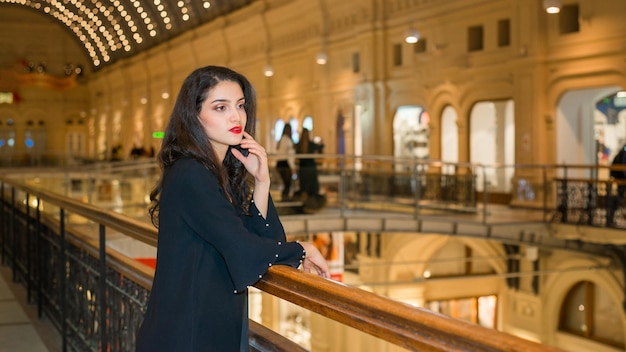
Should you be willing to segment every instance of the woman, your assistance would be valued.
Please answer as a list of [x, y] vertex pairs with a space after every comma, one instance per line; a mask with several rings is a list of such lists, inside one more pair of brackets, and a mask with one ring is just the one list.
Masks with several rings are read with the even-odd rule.
[[270, 181], [266, 151], [253, 138], [256, 114], [256, 101], [254, 89], [245, 77], [227, 68], [208, 66], [194, 71], [184, 81], [173, 109], [157, 159], [163, 172], [151, 196], [150, 216], [159, 230], [156, 271], [145, 317], [137, 338], [137, 351], [248, 351], [247, 287], [259, 280], [271, 265], [281, 264], [297, 267], [302, 264], [304, 271], [314, 270], [323, 277], [328, 277], [328, 266], [312, 243], [287, 242], [274, 205], [269, 195]]
[[283, 182], [283, 188], [281, 193], [282, 201], [288, 201], [290, 193], [292, 176], [295, 168], [294, 160], [295, 148], [292, 138], [292, 128], [290, 124], [285, 124], [281, 138], [277, 145], [277, 154], [283, 158], [278, 160], [276, 166], [278, 172]]
[[[304, 212], [308, 213], [316, 211], [323, 207], [326, 203], [326, 199], [324, 195], [320, 194], [320, 187], [318, 178], [317, 163], [316, 159], [309, 157], [301, 157], [297, 160], [299, 161], [298, 177], [300, 184], [299, 196], [303, 203], [303, 208]], [[311, 140], [310, 132], [307, 128], [303, 128], [301, 133], [300, 140], [296, 147], [297, 154], [312, 154], [321, 153], [324, 146]]]

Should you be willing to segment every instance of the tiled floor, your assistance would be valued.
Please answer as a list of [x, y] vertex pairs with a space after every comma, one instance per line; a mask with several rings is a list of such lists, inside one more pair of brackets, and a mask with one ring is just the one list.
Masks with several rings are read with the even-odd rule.
[[62, 343], [60, 335], [44, 315], [40, 320], [37, 316], [37, 308], [35, 304], [26, 304], [26, 292], [23, 285], [12, 282], [10, 268], [5, 266], [0, 266], [0, 352], [56, 352], [61, 351]]

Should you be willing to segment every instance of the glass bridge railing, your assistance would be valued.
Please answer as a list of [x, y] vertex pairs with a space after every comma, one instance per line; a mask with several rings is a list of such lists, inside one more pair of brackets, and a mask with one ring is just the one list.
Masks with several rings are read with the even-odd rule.
[[[515, 213], [530, 221], [559, 222], [599, 226], [626, 227], [622, 190], [624, 181], [612, 179], [609, 175], [611, 169], [621, 168], [592, 165], [486, 165], [376, 156], [359, 156], [319, 154], [297, 156], [315, 159], [322, 201], [312, 202], [298, 193], [300, 180], [296, 177], [292, 183], [293, 199], [285, 203], [280, 198], [282, 184], [276, 170], [272, 169], [272, 195], [282, 215], [313, 214], [334, 211], [343, 216], [345, 212], [372, 211], [409, 214], [415, 218], [456, 215], [484, 223], [496, 220], [503, 216], [497, 211], [503, 208], [525, 210]], [[81, 164], [79, 158], [56, 167], [23, 167], [6, 169], [5, 176], [20, 178], [27, 184], [136, 218], [147, 220], [148, 194], [157, 181], [159, 173], [158, 167], [151, 159], [140, 159], [127, 162], [90, 162]], [[270, 155], [272, 165], [281, 155]]]

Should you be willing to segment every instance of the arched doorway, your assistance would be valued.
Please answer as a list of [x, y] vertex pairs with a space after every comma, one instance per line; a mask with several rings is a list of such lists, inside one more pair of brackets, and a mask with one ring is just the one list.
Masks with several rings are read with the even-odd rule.
[[[611, 136], [618, 127], [609, 120], [603, 121], [607, 117], [597, 116], [603, 113], [596, 109], [596, 104], [602, 101], [605, 97], [613, 95], [622, 90], [620, 87], [614, 86], [566, 91], [559, 100], [556, 110], [556, 163], [563, 164], [596, 164], [598, 160], [598, 140], [602, 137], [602, 143], [608, 146], [613, 146], [613, 153], [609, 152], [607, 159], [613, 154], [619, 142]], [[576, 177], [576, 170], [571, 170], [570, 177]], [[577, 175], [585, 178], [590, 175]]]
[[[603, 98], [595, 104], [594, 117], [594, 137], [596, 148], [595, 163], [599, 165], [611, 165], [614, 158], [621, 149], [626, 147], [626, 91], [620, 91]], [[609, 175], [599, 175], [604, 178]]]
[[499, 101], [485, 101], [476, 103], [472, 109], [470, 116], [470, 162], [483, 165], [477, 172], [476, 179], [478, 191], [488, 190], [492, 192], [511, 193], [511, 182], [514, 172], [515, 153], [514, 104], [511, 99]]
[[[443, 111], [441, 117], [441, 161], [448, 163], [458, 163], [459, 148], [458, 144], [458, 128], [457, 121], [458, 117], [457, 113], [452, 106], [446, 106]], [[445, 164], [441, 171], [445, 174], [454, 174], [456, 170]]]

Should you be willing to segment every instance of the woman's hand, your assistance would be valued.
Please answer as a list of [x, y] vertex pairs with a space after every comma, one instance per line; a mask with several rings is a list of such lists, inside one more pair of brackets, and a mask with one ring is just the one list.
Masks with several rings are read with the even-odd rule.
[[231, 148], [232, 153], [243, 165], [250, 174], [254, 176], [255, 182], [253, 196], [254, 201], [256, 206], [263, 218], [267, 218], [267, 213], [269, 201], [270, 182], [270, 178], [267, 154], [264, 148], [254, 140], [250, 134], [244, 131], [240, 147], [248, 151], [248, 155], [244, 156], [238, 149]]
[[254, 140], [252, 136], [246, 132], [243, 132], [243, 138], [240, 144], [241, 148], [248, 150], [248, 155], [244, 156], [240, 151], [231, 147], [231, 151], [236, 158], [241, 162], [249, 173], [254, 176], [256, 183], [269, 183], [270, 180], [267, 154], [264, 148]]
[[303, 271], [308, 273], [315, 272], [320, 276], [324, 278], [328, 278], [330, 276], [328, 266], [326, 259], [322, 256], [318, 249], [310, 242], [300, 242], [304, 249], [306, 253], [306, 257], [303, 261]]

